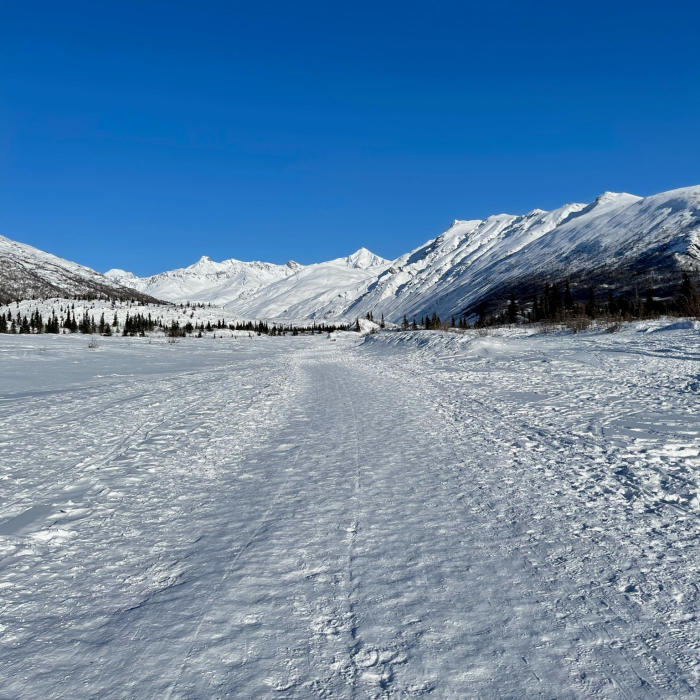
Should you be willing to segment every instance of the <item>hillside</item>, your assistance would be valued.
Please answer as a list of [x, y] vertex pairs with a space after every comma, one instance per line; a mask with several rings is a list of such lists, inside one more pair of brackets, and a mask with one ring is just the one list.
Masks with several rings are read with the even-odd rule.
[[91, 297], [120, 300], [134, 299], [145, 302], [158, 302], [155, 298], [137, 291], [105, 276], [94, 270], [43, 251], [26, 244], [13, 241], [0, 235], [0, 304], [17, 300], [56, 297]]
[[362, 315], [368, 311], [381, 312], [391, 319], [436, 311], [443, 316], [473, 313], [481, 302], [493, 306], [503, 305], [511, 290], [519, 295], [521, 301], [529, 301], [533, 292], [540, 292], [544, 282], [570, 278], [574, 291], [593, 285], [600, 289], [612, 288], [617, 292], [637, 290], [641, 295], [647, 287], [666, 293], [678, 284], [681, 269], [696, 273], [700, 268], [700, 185], [643, 198], [624, 193], [603, 193], [591, 204], [569, 204], [550, 212], [535, 210], [523, 216], [495, 215], [481, 221], [457, 221], [442, 235], [395, 261], [347, 311], [351, 315]]

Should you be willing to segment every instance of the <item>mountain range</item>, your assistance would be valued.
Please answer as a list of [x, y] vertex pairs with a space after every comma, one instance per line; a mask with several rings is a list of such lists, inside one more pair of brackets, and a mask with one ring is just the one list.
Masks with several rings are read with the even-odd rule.
[[456, 220], [444, 233], [390, 262], [362, 247], [350, 256], [305, 266], [291, 260], [283, 265], [232, 259], [216, 262], [205, 256], [191, 266], [141, 278], [118, 268], [101, 273], [0, 236], [0, 301], [29, 297], [95, 295], [109, 298], [212, 303], [246, 319], [352, 319], [370, 312], [395, 321], [435, 312], [444, 317], [473, 314], [478, 307], [501, 307], [511, 292], [525, 302], [547, 282], [569, 279], [575, 295], [592, 286], [599, 290], [669, 293], [679, 280], [681, 270], [697, 275], [700, 270], [700, 185], [643, 197], [622, 193], [605, 192], [590, 203], [570, 203], [551, 211], [537, 209], [523, 215], [496, 214], [483, 220]]

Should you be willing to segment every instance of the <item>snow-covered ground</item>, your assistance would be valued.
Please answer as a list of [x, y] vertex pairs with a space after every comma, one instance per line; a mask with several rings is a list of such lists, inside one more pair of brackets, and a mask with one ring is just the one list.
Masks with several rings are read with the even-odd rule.
[[460, 335], [422, 332], [312, 337], [165, 340], [111, 337], [90, 350], [86, 336], [0, 336], [0, 696], [9, 698], [144, 697], [182, 698], [233, 697], [528, 697], [681, 698], [700, 694], [699, 552], [700, 388], [700, 325], [696, 322], [632, 324], [619, 333]]
[[[39, 311], [45, 323], [54, 313], [62, 322], [70, 308], [71, 315], [79, 322], [85, 313], [97, 325], [103, 314], [106, 323], [111, 324], [116, 316], [118, 327], [114, 329], [115, 334], [121, 334], [127, 317], [150, 316], [155, 323], [161, 323], [164, 328], [156, 328], [150, 335], [163, 335], [165, 329], [175, 322], [184, 327], [188, 322], [195, 326], [205, 326], [210, 323], [214, 329], [207, 334], [217, 336], [248, 335], [248, 331], [230, 331], [226, 328], [216, 328], [217, 323], [221, 321], [225, 325], [249, 321], [256, 323], [261, 319], [237, 315], [222, 307], [213, 305], [153, 304], [125, 301], [87, 300], [75, 300], [60, 298], [50, 298], [38, 300], [23, 300], [0, 306], [0, 314], [10, 313], [15, 320], [18, 315], [30, 317]], [[312, 328], [314, 324], [335, 323], [322, 320], [314, 321], [302, 318], [291, 320], [301, 328]], [[270, 326], [285, 326], [288, 324], [271, 321]]]

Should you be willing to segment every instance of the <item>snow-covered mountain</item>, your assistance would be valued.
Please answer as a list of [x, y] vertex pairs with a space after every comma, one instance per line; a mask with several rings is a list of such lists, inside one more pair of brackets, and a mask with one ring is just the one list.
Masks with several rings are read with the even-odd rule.
[[226, 309], [246, 318], [330, 319], [343, 317], [347, 309], [358, 297], [362, 296], [381, 273], [389, 266], [390, 262], [372, 253], [364, 247], [349, 256], [300, 267], [292, 274], [233, 302], [226, 305]]
[[605, 192], [589, 204], [571, 203], [549, 212], [538, 209], [523, 215], [497, 214], [482, 220], [456, 220], [445, 233], [391, 262], [361, 248], [350, 256], [315, 264], [248, 262], [232, 259], [216, 262], [205, 256], [191, 266], [142, 278], [115, 268], [104, 275], [7, 239], [0, 239], [0, 293], [7, 297], [96, 293], [108, 287], [112, 293], [127, 294], [126, 287], [157, 298], [177, 302], [211, 302], [240, 317], [254, 319], [353, 319], [371, 312], [397, 322], [404, 315], [413, 318], [435, 311], [443, 317], [472, 313], [481, 305], [500, 306], [512, 290], [522, 303], [541, 291], [543, 283], [570, 279], [574, 292], [593, 284], [597, 289], [670, 291], [678, 283], [681, 269], [700, 273], [700, 185], [666, 192], [644, 198], [624, 193]]
[[521, 216], [499, 214], [483, 220], [457, 221], [442, 235], [396, 260], [344, 313], [349, 316], [378, 311], [395, 320], [405, 314], [410, 317], [435, 311], [444, 317], [474, 311], [480, 303], [500, 304], [512, 290], [523, 300], [529, 300], [532, 293], [541, 291], [542, 284], [569, 278], [574, 288], [578, 285], [608, 286], [618, 291], [637, 288], [641, 295], [647, 287], [662, 288], [679, 283], [679, 269], [699, 271], [700, 267], [700, 185], [671, 191], [643, 198], [631, 194], [605, 192], [590, 204], [568, 204], [550, 212], [536, 210]]
[[152, 296], [174, 302], [182, 302], [191, 301], [224, 305], [246, 296], [274, 282], [293, 274], [302, 267], [293, 261], [283, 265], [255, 261], [245, 262], [233, 259], [216, 262], [205, 255], [195, 263], [187, 267], [164, 272], [148, 277], [137, 277], [132, 273], [117, 269], [108, 270], [105, 275], [119, 284], [131, 287]]
[[146, 302], [153, 302], [157, 300], [136, 291], [130, 285], [124, 286], [92, 269], [64, 259], [25, 244], [0, 236], [0, 303], [8, 303], [16, 300], [57, 296], [64, 297], [85, 296], [113, 299], [135, 299]]
[[304, 265], [291, 261], [283, 265], [255, 261], [247, 262], [232, 259], [216, 262], [205, 256], [193, 265], [148, 277], [140, 278], [122, 270], [113, 269], [104, 274], [119, 284], [130, 286], [156, 297], [175, 302], [209, 302], [226, 307], [228, 311], [247, 318], [288, 318], [299, 319], [342, 315], [347, 306], [367, 290], [368, 286], [390, 263], [365, 248], [361, 248], [351, 255], [320, 263]]

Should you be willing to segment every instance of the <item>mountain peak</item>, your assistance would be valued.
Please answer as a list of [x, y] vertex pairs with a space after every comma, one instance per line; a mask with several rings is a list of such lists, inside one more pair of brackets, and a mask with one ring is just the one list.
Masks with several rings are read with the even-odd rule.
[[604, 191], [596, 197], [593, 203], [595, 206], [611, 203], [618, 203], [624, 200], [629, 200], [633, 201], [641, 198], [630, 193], [622, 192]]
[[127, 279], [136, 279], [136, 275], [134, 273], [118, 268], [113, 268], [104, 272], [104, 276], [117, 281]]
[[380, 257], [373, 253], [365, 247], [361, 247], [345, 259], [348, 266], [360, 269], [365, 269], [381, 265], [388, 264], [388, 261]]

